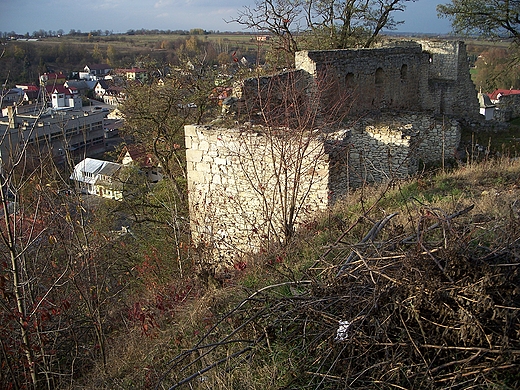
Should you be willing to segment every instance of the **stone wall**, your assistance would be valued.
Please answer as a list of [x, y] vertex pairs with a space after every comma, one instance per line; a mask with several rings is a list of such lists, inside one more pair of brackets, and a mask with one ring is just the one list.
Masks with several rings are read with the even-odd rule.
[[295, 194], [296, 229], [312, 220], [316, 212], [325, 209], [338, 199], [348, 196], [349, 191], [364, 184], [404, 178], [417, 171], [419, 161], [430, 162], [452, 157], [460, 139], [459, 122], [438, 119], [430, 114], [389, 115], [359, 121], [342, 130], [320, 134], [295, 134], [283, 129], [275, 132], [261, 127], [236, 128], [232, 129], [203, 126], [185, 126], [191, 228], [195, 243], [208, 245], [213, 251], [213, 258], [216, 264], [231, 263], [242, 255], [262, 250], [267, 242], [277, 242], [283, 240], [284, 216], [291, 212], [289, 198]]
[[[462, 42], [438, 41], [396, 43], [390, 48], [298, 52], [295, 56], [296, 70], [272, 76], [245, 80], [235, 92], [249, 118], [261, 122], [262, 116], [253, 117], [261, 109], [265, 115], [273, 113], [270, 128], [250, 125], [231, 129], [202, 126], [185, 126], [191, 227], [193, 239], [197, 244], [211, 248], [214, 264], [230, 263], [244, 254], [262, 250], [267, 243], [284, 241], [284, 231], [294, 228], [286, 223], [288, 215], [296, 215], [294, 229], [307, 223], [317, 211], [348, 195], [350, 190], [368, 183], [404, 178], [416, 172], [420, 161], [431, 163], [454, 157], [460, 138], [459, 120], [479, 118], [479, 105], [475, 88], [471, 81], [465, 46]], [[331, 111], [343, 117], [344, 112], [334, 111], [334, 104], [348, 99], [349, 113], [342, 129], [337, 131], [327, 130], [326, 114]], [[302, 107], [317, 114], [319, 120], [313, 121], [307, 134], [293, 129], [290, 121], [302, 118]], [[293, 103], [301, 110], [298, 116]]]
[[427, 60], [427, 56], [423, 55], [420, 44], [411, 44], [406, 46], [376, 49], [361, 49], [318, 51], [303, 51], [295, 54], [295, 68], [304, 70], [316, 79], [320, 79], [326, 75], [335, 74], [343, 88], [348, 91], [353, 104], [350, 113], [352, 117], [368, 111], [375, 111], [387, 109], [399, 110], [404, 109], [421, 110], [420, 101], [418, 95], [424, 66]]
[[[418, 114], [412, 114], [414, 115], [402, 117], [411, 124], [402, 130], [407, 134], [413, 137], [413, 142], [411, 146], [412, 154], [415, 158], [425, 163], [437, 163], [443, 160], [453, 160], [456, 156], [457, 149], [460, 143], [461, 135], [460, 123], [456, 120], [445, 117], [430, 117]], [[409, 173], [416, 173], [411, 171]]]
[[[274, 134], [261, 128], [235, 129], [214, 128], [206, 126], [185, 126], [185, 133], [191, 230], [193, 240], [197, 243], [207, 245], [215, 250], [213, 256], [215, 263], [230, 262], [244, 254], [261, 250], [264, 243], [280, 241], [283, 237], [284, 217], [293, 212], [298, 213], [298, 223], [302, 224], [318, 211], [328, 206], [329, 158], [324, 151], [325, 143], [317, 137], [293, 137], [287, 134]], [[291, 198], [295, 194], [295, 209], [291, 210]]]
[[504, 95], [500, 97], [498, 102], [496, 105], [494, 115], [494, 119], [500, 122], [506, 122], [516, 118], [520, 117], [520, 95]]
[[276, 106], [277, 99], [287, 89], [298, 90], [311, 101], [320, 103], [323, 112], [328, 112], [327, 108], [341, 100], [347, 102], [348, 111], [345, 116], [355, 119], [364, 116], [373, 116], [383, 112], [410, 111], [431, 113], [471, 121], [480, 120], [480, 108], [477, 91], [471, 79], [465, 43], [458, 41], [422, 41], [393, 42], [387, 46], [369, 49], [328, 50], [320, 51], [302, 51], [295, 54], [295, 70], [269, 76], [248, 79], [235, 87], [234, 92], [250, 115], [259, 111], [260, 106], [266, 107], [266, 102]]
[[418, 96], [422, 101], [422, 109], [436, 113], [448, 115], [460, 119], [474, 120], [479, 118], [479, 109], [478, 94], [475, 86], [471, 79], [465, 42], [457, 41], [434, 41], [424, 40], [417, 42], [428, 56], [428, 65], [423, 69], [427, 76], [427, 85], [422, 85]]
[[428, 112], [462, 118], [475, 119], [480, 114], [476, 88], [471, 80], [465, 44], [459, 41], [417, 41], [396, 43], [391, 46], [371, 49], [360, 49], [317, 51], [303, 51], [295, 54], [295, 68], [305, 71], [317, 80], [324, 75], [335, 74], [345, 89], [349, 91], [353, 103], [350, 115], [355, 117], [367, 112], [404, 110]]
[[460, 124], [456, 120], [438, 117], [429, 114], [411, 113], [396, 115], [383, 115], [377, 118], [367, 118], [354, 123], [348, 130], [342, 141], [343, 147], [328, 150], [330, 159], [329, 172], [329, 197], [332, 202], [348, 194], [351, 189], [355, 189], [366, 183], [376, 183], [405, 178], [416, 173], [420, 163], [434, 163], [455, 158], [455, 154], [461, 138]]
[[355, 127], [352, 132], [351, 143], [351, 148], [349, 151], [349, 179], [351, 188], [355, 188], [360, 187], [364, 183], [385, 182], [395, 179], [402, 179], [406, 177], [411, 173], [415, 172], [416, 159], [412, 159], [410, 155], [411, 137], [404, 134], [395, 124], [388, 124], [383, 121], [378, 123], [368, 120]]

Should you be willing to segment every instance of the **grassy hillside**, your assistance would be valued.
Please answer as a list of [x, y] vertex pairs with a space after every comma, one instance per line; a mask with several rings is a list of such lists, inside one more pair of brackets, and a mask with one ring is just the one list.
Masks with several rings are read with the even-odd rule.
[[[301, 227], [298, 238], [289, 247], [258, 255], [239, 264], [205, 286], [196, 283], [177, 286], [176, 302], [169, 316], [155, 317], [148, 328], [129, 325], [127, 332], [114, 337], [107, 367], [95, 369], [87, 381], [75, 388], [121, 389], [138, 388], [250, 389], [385, 388], [476, 388], [511, 389], [520, 386], [520, 256], [520, 160], [501, 158], [461, 166], [449, 172], [422, 175], [405, 182], [360, 189], [328, 211]], [[157, 304], [150, 299], [147, 311], [157, 311]]]

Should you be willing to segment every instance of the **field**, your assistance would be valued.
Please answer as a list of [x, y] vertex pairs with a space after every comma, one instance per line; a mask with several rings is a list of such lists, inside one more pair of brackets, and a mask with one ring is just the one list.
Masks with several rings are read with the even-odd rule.
[[215, 47], [225, 48], [229, 51], [234, 50], [249, 51], [258, 49], [258, 44], [254, 35], [238, 33], [234, 34], [225, 33], [227, 34], [212, 34], [200, 35], [178, 34], [149, 34], [143, 35], [139, 34], [131, 35], [126, 34], [122, 35], [100, 36], [73, 36], [65, 35], [61, 37], [55, 37], [45, 38], [39, 41], [40, 44], [51, 45], [60, 45], [69, 44], [82, 46], [89, 50], [96, 46], [102, 51], [106, 51], [110, 45], [117, 51], [131, 53], [146, 50], [152, 51], [163, 50], [161, 47], [173, 47], [193, 36], [202, 42], [209, 42]]

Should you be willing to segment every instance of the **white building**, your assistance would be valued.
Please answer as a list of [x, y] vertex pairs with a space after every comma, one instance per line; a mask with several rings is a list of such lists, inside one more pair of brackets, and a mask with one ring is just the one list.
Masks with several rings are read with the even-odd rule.
[[67, 88], [62, 85], [58, 85], [54, 86], [47, 86], [46, 89], [47, 93], [50, 95], [51, 101], [51, 107], [55, 109], [60, 109], [69, 108], [80, 109], [82, 106], [82, 101], [81, 96], [78, 90], [75, 87]]
[[480, 106], [480, 114], [484, 116], [485, 120], [492, 120], [494, 117], [495, 108], [496, 108], [494, 103], [492, 103], [488, 95], [487, 94], [479, 93], [478, 95]]
[[119, 179], [119, 175], [122, 165], [117, 163], [89, 158], [85, 158], [75, 166], [70, 178], [76, 182], [80, 190], [84, 193], [111, 199], [118, 200], [123, 198], [122, 184]]

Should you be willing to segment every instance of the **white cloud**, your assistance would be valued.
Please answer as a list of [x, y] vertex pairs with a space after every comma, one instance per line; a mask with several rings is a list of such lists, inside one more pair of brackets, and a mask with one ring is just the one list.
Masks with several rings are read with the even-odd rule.
[[125, 3], [121, 0], [104, 0], [98, 5], [93, 4], [96, 8], [97, 9], [105, 10], [114, 9], [118, 8], [122, 3]]
[[154, 7], [155, 8], [173, 7], [173, 1], [171, 0], [159, 0], [155, 2]]

